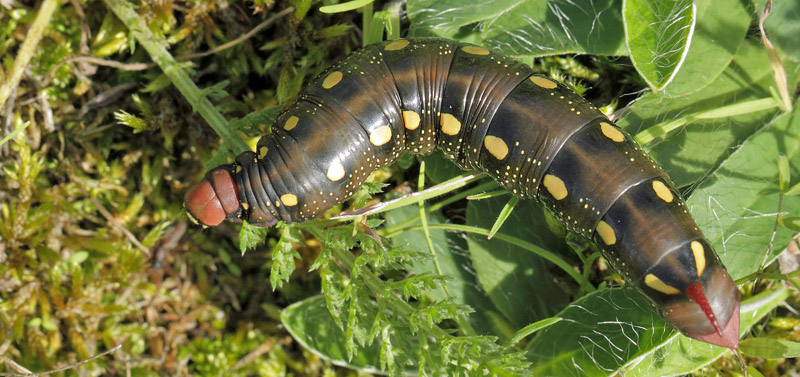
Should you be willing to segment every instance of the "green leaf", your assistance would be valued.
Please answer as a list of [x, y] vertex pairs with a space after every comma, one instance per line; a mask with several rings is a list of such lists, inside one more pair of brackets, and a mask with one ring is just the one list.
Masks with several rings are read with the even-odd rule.
[[751, 11], [746, 3], [736, 0], [695, 0], [697, 19], [695, 28], [690, 47], [682, 66], [670, 85], [665, 88], [665, 95], [673, 97], [681, 97], [699, 90], [705, 87], [715, 80], [728, 66], [734, 54], [738, 54], [737, 49], [741, 46], [751, 22]]
[[785, 196], [795, 196], [800, 195], [800, 183], [797, 183], [785, 192]]
[[[796, 1], [792, 0], [773, 0], [772, 12], [765, 22], [765, 27], [769, 37], [778, 50], [794, 61], [800, 61], [800, 41], [797, 37], [800, 33], [800, 25], [797, 21], [800, 17], [800, 7]], [[766, 1], [758, 1], [759, 13]]]
[[[691, 339], [679, 334], [650, 308], [643, 296], [631, 289], [608, 289], [590, 294], [573, 303], [557, 316], [564, 319], [540, 332], [527, 347], [529, 359], [534, 364], [533, 375], [572, 376], [601, 376], [630, 375], [639, 377], [674, 376], [687, 374], [714, 360], [729, 350]], [[743, 301], [741, 311], [740, 333], [744, 334], [755, 323], [784, 301], [789, 295], [789, 290], [783, 287], [767, 291]]]
[[800, 343], [792, 341], [760, 337], [756, 337], [743, 340], [740, 344], [740, 351], [747, 356], [768, 359], [791, 358], [800, 357]]
[[536, 332], [546, 328], [559, 322], [563, 319], [559, 317], [552, 317], [545, 319], [541, 320], [524, 327], [515, 333], [513, 337], [508, 341], [508, 345], [513, 345], [519, 342], [526, 337]]
[[565, 0], [537, 1], [499, 0], [465, 2], [461, 0], [408, 0], [407, 7], [409, 17], [413, 23], [415, 35], [432, 35], [460, 40], [498, 49], [511, 55], [526, 57], [572, 53], [612, 55], [626, 55], [621, 16], [621, 2], [613, 0], [599, 0], [588, 3]]
[[200, 90], [201, 95], [210, 97], [212, 99], [217, 101], [229, 95], [224, 89], [229, 84], [229, 80], [225, 80], [208, 87]]
[[320, 7], [319, 11], [323, 13], [340, 13], [355, 10], [363, 7], [367, 5], [372, 4], [374, 0], [354, 0], [334, 5], [329, 5]]
[[336, 324], [328, 311], [323, 297], [318, 295], [293, 304], [281, 311], [281, 321], [294, 339], [307, 349], [335, 364], [344, 366], [370, 373], [379, 372], [380, 346], [376, 343], [366, 347], [359, 347], [352, 357], [347, 357], [345, 334]]
[[53, 322], [49, 319], [46, 318], [42, 320], [42, 328], [48, 331], [54, 331], [58, 330], [58, 326]]
[[77, 265], [79, 265], [88, 259], [89, 255], [90, 254], [86, 251], [77, 251], [69, 257], [68, 262]]
[[275, 246], [272, 251], [272, 264], [270, 274], [270, 282], [273, 289], [281, 287], [284, 283], [288, 281], [291, 274], [295, 268], [295, 259], [301, 259], [300, 255], [293, 247], [293, 242], [299, 242], [299, 238], [294, 233], [294, 227], [290, 226], [284, 226], [281, 237]]
[[763, 125], [759, 131], [741, 144], [706, 180], [697, 187], [687, 204], [697, 223], [717, 251], [732, 277], [736, 279], [757, 271], [760, 266], [753, 261], [763, 261], [767, 245], [774, 244], [766, 263], [771, 261], [789, 242], [794, 232], [779, 227], [773, 241], [773, 232], [778, 212], [798, 213], [800, 209], [800, 197], [785, 197], [782, 203], [783, 207], [778, 209], [779, 198], [777, 162], [779, 155], [784, 155], [790, 160], [796, 160], [800, 155], [800, 110], [795, 109], [792, 113], [784, 114]]
[[747, 372], [749, 376], [754, 377], [763, 377], [763, 373], [762, 375], [756, 368], [752, 366], [748, 366], [747, 368]]
[[[451, 298], [457, 303], [472, 306], [476, 311], [467, 318], [468, 324], [479, 333], [487, 333], [492, 330], [492, 322], [487, 317], [489, 313], [497, 310], [481, 289], [471, 261], [468, 254], [466, 240], [462, 237], [455, 233], [437, 229], [430, 229], [430, 236], [438, 263], [438, 272], [434, 260], [417, 261], [409, 268], [409, 272], [416, 274], [433, 274], [440, 273], [452, 278], [441, 284], [440, 288], [426, 294], [436, 300]], [[428, 250], [422, 229], [412, 231], [405, 231], [390, 239], [395, 247], [404, 247], [410, 250]], [[386, 216], [387, 226], [392, 226], [402, 223], [415, 216], [419, 212], [412, 205], [388, 212]], [[441, 213], [433, 213], [428, 215], [428, 224], [443, 224], [447, 221]], [[419, 224], [418, 220], [407, 226]]]
[[147, 124], [144, 120], [138, 117], [123, 110], [119, 110], [113, 114], [116, 120], [117, 119], [118, 123], [132, 128], [134, 133], [138, 133], [148, 129]]
[[[732, 65], [712, 83], [702, 90], [681, 98], [668, 98], [650, 93], [643, 96], [625, 113], [618, 124], [632, 134], [671, 122], [679, 121], [695, 114], [706, 113], [724, 107], [768, 98], [769, 87], [774, 83], [767, 56], [760, 43], [748, 41], [740, 47]], [[772, 119], [778, 110], [776, 106], [769, 110], [756, 111], [744, 114], [734, 113], [735, 117], [694, 119], [690, 121], [678, 131], [644, 146], [649, 150], [649, 155], [664, 168], [678, 187], [691, 185], [704, 178], [723, 161], [730, 151]], [[678, 76], [673, 84], [684, 78]]]
[[778, 162], [777, 166], [778, 168], [779, 182], [780, 192], [785, 193], [789, 186], [791, 179], [791, 174], [789, 166], [789, 161], [786, 156], [780, 155], [782, 156], [778, 156]]
[[246, 221], [243, 221], [240, 229], [239, 238], [239, 248], [242, 255], [244, 255], [247, 250], [254, 249], [265, 240], [266, 236], [270, 228], [258, 227], [251, 225]]
[[314, 34], [316, 39], [325, 39], [338, 37], [347, 34], [353, 27], [353, 25], [345, 24], [340, 24], [338, 25], [334, 25], [315, 31]]
[[249, 113], [242, 118], [234, 119], [229, 122], [229, 127], [233, 130], [255, 130], [258, 126], [267, 125], [271, 125], [274, 121], [282, 107], [277, 105], [263, 108]]
[[[470, 235], [468, 241], [470, 256], [481, 286], [502, 315], [517, 328], [552, 316], [569, 302], [567, 294], [555, 283], [550, 275], [550, 264], [527, 250], [499, 239], [487, 240], [484, 236]], [[549, 228], [543, 208], [538, 204], [531, 201], [521, 201], [506, 221], [501, 233], [516, 237], [534, 244], [546, 250], [560, 254], [569, 253], [561, 237]], [[496, 214], [500, 212], [506, 202], [503, 198], [494, 198], [485, 200], [469, 202], [467, 210], [467, 224], [487, 229], [494, 223]]]
[[796, 216], [784, 216], [779, 220], [781, 221], [781, 225], [787, 228], [796, 232], [800, 232], [800, 217]]
[[488, 237], [486, 238], [490, 239], [496, 234], [511, 214], [519, 201], [519, 197], [515, 196], [512, 196], [500, 212], [494, 224], [493, 224]]
[[634, 66], [650, 87], [655, 91], [660, 91], [672, 81], [682, 64], [688, 52], [696, 21], [696, 8], [693, 0], [676, 0], [672, 1], [650, 0], [624, 0], [623, 5], [623, 17], [625, 29], [625, 35], [631, 59]]

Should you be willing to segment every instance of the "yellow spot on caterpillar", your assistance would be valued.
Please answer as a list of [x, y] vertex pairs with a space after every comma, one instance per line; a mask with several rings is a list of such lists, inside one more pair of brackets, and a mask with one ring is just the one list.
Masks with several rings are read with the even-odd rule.
[[397, 40], [393, 41], [385, 46], [385, 50], [388, 51], [394, 51], [402, 49], [408, 46], [410, 42], [409, 40], [399, 39], [401, 40]]
[[620, 142], [624, 141], [624, 136], [621, 131], [608, 122], [601, 122], [600, 124], [602, 133], [608, 138], [615, 142]]
[[339, 180], [343, 178], [345, 174], [344, 166], [338, 161], [331, 164], [328, 169], [326, 174], [328, 179], [334, 182]]
[[484, 145], [489, 152], [492, 155], [499, 160], [503, 160], [507, 155], [509, 151], [507, 144], [500, 138], [493, 136], [489, 135], [484, 138]]
[[661, 280], [653, 274], [647, 274], [644, 279], [647, 286], [655, 290], [668, 295], [672, 295], [680, 293], [678, 289], [668, 285]]
[[601, 220], [597, 225], [596, 230], [598, 234], [606, 245], [612, 245], [616, 243], [616, 236], [612, 227], [606, 222]]
[[703, 273], [706, 266], [705, 252], [702, 244], [698, 241], [691, 241], [691, 247], [694, 257], [697, 269], [698, 278], [701, 278]]
[[380, 146], [385, 144], [391, 139], [392, 135], [392, 129], [388, 126], [381, 126], [376, 129], [370, 134], [370, 142], [375, 146]]
[[448, 135], [456, 135], [460, 132], [461, 128], [461, 122], [456, 119], [452, 114], [442, 113], [440, 117], [440, 124], [443, 132]]
[[405, 129], [414, 130], [418, 128], [420, 123], [420, 115], [414, 111], [410, 110], [405, 110], [407, 111], [403, 111], [403, 116]]
[[544, 178], [543, 183], [546, 188], [551, 195], [557, 200], [561, 200], [565, 198], [568, 194], [565, 184], [561, 179], [553, 175], [548, 174]]
[[263, 159], [267, 154], [268, 150], [268, 147], [264, 146], [261, 146], [259, 149], [259, 159]]
[[483, 56], [489, 55], [490, 51], [486, 49], [481, 47], [475, 46], [464, 46], [461, 50], [469, 54]]
[[531, 76], [530, 79], [531, 82], [540, 87], [546, 89], [555, 89], [557, 86], [556, 82], [553, 81], [549, 79], [539, 76]]
[[325, 89], [329, 89], [333, 87], [339, 83], [342, 79], [343, 77], [343, 73], [339, 71], [334, 71], [327, 75], [323, 81], [322, 86]]
[[296, 116], [290, 116], [286, 121], [283, 128], [287, 131], [291, 130], [296, 127], [300, 119]]
[[654, 180], [652, 183], [652, 187], [658, 197], [664, 201], [670, 203], [674, 200], [674, 196], [670, 189], [660, 180]]
[[281, 202], [286, 206], [289, 207], [297, 205], [298, 201], [297, 197], [293, 194], [285, 194], [280, 197]]

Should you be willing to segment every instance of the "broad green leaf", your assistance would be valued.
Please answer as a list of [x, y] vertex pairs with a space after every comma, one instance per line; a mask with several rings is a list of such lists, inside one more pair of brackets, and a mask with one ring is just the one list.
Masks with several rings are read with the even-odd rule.
[[[682, 98], [668, 98], [650, 93], [643, 96], [624, 114], [618, 124], [632, 134], [691, 116], [727, 106], [771, 97], [769, 89], [773, 82], [766, 53], [758, 42], [749, 41], [741, 46], [732, 64], [710, 85], [698, 92]], [[667, 172], [678, 187], [694, 184], [722, 162], [731, 150], [770, 120], [777, 111], [773, 110], [760, 111], [729, 117], [692, 120], [680, 129], [645, 146], [649, 153]]]
[[[800, 34], [800, 2], [793, 0], [774, 0], [771, 13], [765, 22], [765, 26], [768, 36], [777, 49], [790, 59], [796, 61], [800, 61], [800, 39], [796, 37]], [[757, 0], [759, 14], [767, 0]]]
[[[641, 377], [655, 377], [682, 376], [711, 363], [730, 350], [724, 348], [697, 341], [676, 333], [674, 337], [664, 346], [648, 352], [644, 358], [634, 360], [623, 369], [630, 375]], [[760, 293], [743, 301], [740, 308], [740, 334], [747, 334], [750, 328], [776, 308], [784, 303], [790, 294], [788, 289], [781, 287], [776, 289]]]
[[569, 53], [580, 53], [610, 55], [626, 55], [621, 18], [621, 2], [613, 0], [602, 0], [589, 2], [562, 0], [540, 1], [498, 0], [466, 2], [462, 0], [409, 0], [407, 6], [409, 16], [415, 28], [415, 35], [431, 35], [457, 39], [499, 49], [511, 55], [528, 57]]
[[748, 356], [769, 359], [791, 358], [800, 357], [800, 343], [786, 340], [775, 339], [769, 338], [757, 337], [743, 340], [740, 345], [741, 352]]
[[631, 59], [635, 67], [647, 84], [655, 91], [659, 91], [669, 84], [676, 75], [688, 52], [695, 26], [696, 8], [693, 0], [662, 1], [658, 0], [624, 0], [623, 5], [623, 17], [625, 29], [625, 36]]
[[740, 145], [695, 191], [687, 203], [696, 221], [718, 253], [734, 279], [742, 277], [757, 271], [769, 244], [773, 243], [769, 261], [776, 257], [793, 236], [793, 232], [783, 228], [778, 228], [776, 237], [771, 241], [778, 212], [798, 213], [800, 209], [800, 197], [784, 197], [782, 208], [778, 208], [779, 196], [779, 183], [777, 161], [780, 155], [785, 155], [797, 174], [800, 158], [800, 111], [796, 107], [793, 112], [781, 115], [771, 122], [763, 124], [759, 131]]
[[[489, 240], [480, 236], [471, 235], [467, 237], [472, 262], [482, 287], [501, 313], [515, 326], [519, 328], [542, 319], [550, 317], [565, 306], [568, 302], [567, 294], [554, 283], [549, 264], [542, 259], [523, 249], [497, 239]], [[548, 224], [544, 210], [540, 205], [531, 201], [520, 201], [514, 210], [499, 230], [498, 234], [507, 234], [533, 243], [545, 249], [569, 255], [563, 242], [563, 235], [556, 235]], [[489, 229], [507, 201], [505, 197], [469, 202], [467, 212], [467, 224]]]
[[713, 82], [728, 65], [740, 46], [750, 25], [752, 14], [746, 3], [738, 0], [696, 0], [697, 13], [697, 20], [690, 48], [681, 68], [671, 84], [665, 88], [665, 94], [672, 97], [681, 96], [696, 92]]
[[[728, 350], [687, 338], [678, 333], [652, 310], [640, 294], [631, 289], [608, 289], [585, 296], [570, 305], [558, 315], [563, 320], [541, 331], [528, 346], [529, 358], [534, 364], [534, 375], [561, 376], [603, 376], [628, 375], [640, 377], [647, 376], [669, 376], [686, 374], [714, 360]], [[768, 291], [744, 301], [741, 308], [741, 333], [746, 333], [750, 326], [784, 301], [789, 293], [785, 287]]]
[[346, 348], [346, 339], [345, 335], [336, 323], [328, 310], [323, 296], [318, 295], [290, 305], [281, 312], [281, 320], [283, 324], [296, 341], [310, 351], [330, 361], [334, 364], [373, 373], [380, 371], [379, 364], [380, 345], [376, 342], [367, 347], [360, 347], [352, 359], [348, 359]]

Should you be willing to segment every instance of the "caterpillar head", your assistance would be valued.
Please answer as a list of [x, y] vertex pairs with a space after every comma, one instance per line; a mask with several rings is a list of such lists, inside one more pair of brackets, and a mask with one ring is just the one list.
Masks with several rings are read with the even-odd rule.
[[187, 214], [191, 220], [204, 226], [216, 226], [230, 216], [235, 215], [240, 212], [240, 207], [237, 190], [231, 174], [225, 166], [209, 171], [204, 179], [190, 188], [185, 195], [185, 203]]
[[740, 294], [733, 280], [714, 253], [710, 252], [711, 247], [706, 240], [699, 239], [687, 243], [669, 253], [648, 269], [641, 283], [643, 292], [656, 302], [665, 319], [687, 336], [701, 341], [733, 349], [738, 348], [739, 334], [739, 314]]
[[740, 294], [730, 275], [722, 268], [717, 267], [707, 272], [710, 276], [702, 282], [694, 282], [685, 287], [683, 295], [686, 299], [665, 305], [663, 311], [665, 319], [676, 327], [687, 336], [701, 341], [737, 350], [739, 341], [739, 312]]

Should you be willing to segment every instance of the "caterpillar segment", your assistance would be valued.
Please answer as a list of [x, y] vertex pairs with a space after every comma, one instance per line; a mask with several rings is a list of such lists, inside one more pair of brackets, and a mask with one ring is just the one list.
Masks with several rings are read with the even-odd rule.
[[255, 151], [240, 154], [233, 163], [215, 168], [187, 192], [185, 199], [189, 215], [205, 226], [216, 226], [224, 220], [247, 222], [259, 226], [311, 220], [350, 197], [372, 171], [390, 164], [406, 150], [425, 155], [437, 148], [462, 168], [484, 170], [516, 196], [538, 200], [571, 231], [595, 242], [606, 258], [626, 281], [638, 289], [667, 321], [691, 338], [734, 349], [738, 347], [739, 323], [739, 290], [688, 212], [686, 205], [665, 174], [631, 138], [580, 96], [551, 79], [534, 74], [530, 67], [481, 47], [440, 39], [401, 39], [365, 47], [329, 68], [308, 86], [296, 101], [277, 117], [271, 132], [260, 140]]

